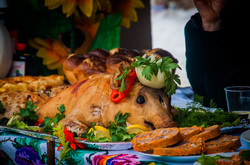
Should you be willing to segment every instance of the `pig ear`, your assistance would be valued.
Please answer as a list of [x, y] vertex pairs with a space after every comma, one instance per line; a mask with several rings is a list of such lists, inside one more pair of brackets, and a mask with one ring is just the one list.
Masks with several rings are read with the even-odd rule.
[[[110, 81], [110, 85], [111, 89], [119, 90], [121, 85], [122, 80], [115, 80], [122, 75], [126, 68], [127, 69], [130, 65], [130, 63], [123, 61], [119, 63], [118, 63], [115, 68], [111, 74], [112, 74]], [[126, 84], [125, 85], [126, 87]]]

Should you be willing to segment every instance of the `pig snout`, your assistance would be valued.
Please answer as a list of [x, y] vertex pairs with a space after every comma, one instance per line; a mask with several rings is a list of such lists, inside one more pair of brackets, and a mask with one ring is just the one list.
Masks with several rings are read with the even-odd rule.
[[[177, 123], [173, 121], [173, 117], [172, 117], [175, 113], [171, 111], [170, 99], [169, 98], [165, 93], [160, 90], [147, 87], [143, 86], [143, 87], [136, 85], [133, 89], [132, 95], [134, 100], [130, 105], [126, 105], [130, 111], [131, 114], [137, 114], [137, 117], [141, 119], [139, 123], [137, 119], [137, 123], [145, 124], [144, 125], [151, 130], [153, 130], [159, 128], [175, 127], [179, 127]], [[132, 109], [132, 105], [135, 104], [135, 105]], [[135, 120], [131, 121], [135, 123]]]
[[146, 126], [147, 124], [147, 127], [150, 127], [153, 131], [153, 129], [162, 128], [174, 127], [178, 127], [178, 124], [172, 120], [169, 116], [162, 114], [155, 114], [151, 116], [154, 116], [147, 119], [144, 122]]
[[171, 110], [171, 105], [170, 107], [169, 101], [167, 97], [164, 97], [160, 95], [159, 95], [155, 97], [157, 98], [158, 96], [158, 101], [156, 98], [154, 103], [151, 103], [155, 105], [156, 106], [153, 106], [151, 110], [148, 110], [149, 113], [150, 111], [148, 118], [150, 120], [146, 120], [145, 123], [145, 124], [150, 125], [152, 129], [163, 128], [174, 127], [178, 127], [178, 125], [177, 123], [173, 121], [173, 114]]

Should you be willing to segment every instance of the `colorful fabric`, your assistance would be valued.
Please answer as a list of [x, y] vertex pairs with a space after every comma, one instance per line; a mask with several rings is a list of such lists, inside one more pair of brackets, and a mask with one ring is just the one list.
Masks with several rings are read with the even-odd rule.
[[126, 165], [124, 164], [129, 165], [133, 165], [140, 164], [140, 162], [136, 160], [139, 158], [135, 155], [129, 154], [116, 154], [114, 155], [97, 155], [92, 158], [92, 165]]
[[[0, 165], [15, 165], [13, 164], [21, 165], [28, 165], [32, 164], [39, 165], [43, 165], [47, 164], [47, 145], [46, 140], [31, 137], [16, 133], [10, 132], [1, 132], [0, 128]], [[165, 164], [167, 163], [162, 163], [145, 156], [139, 154], [132, 149], [128, 150], [118, 151], [106, 151], [90, 149], [87, 149], [78, 149], [69, 151], [67, 157], [67, 158], [61, 163], [65, 165], [70, 164], [78, 165], [76, 164], [87, 165], [158, 165]], [[60, 151], [56, 151], [59, 145], [60, 144], [56, 143], [55, 150], [55, 157], [56, 164], [60, 159]]]

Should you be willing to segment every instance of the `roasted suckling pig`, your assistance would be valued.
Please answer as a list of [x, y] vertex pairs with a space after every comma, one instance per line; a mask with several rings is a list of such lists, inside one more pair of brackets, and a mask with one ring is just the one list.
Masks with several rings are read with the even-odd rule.
[[57, 112], [57, 108], [62, 104], [64, 104], [66, 108], [65, 114], [66, 118], [62, 120], [64, 126], [67, 126], [69, 130], [78, 134], [84, 133], [86, 129], [90, 127], [91, 123], [95, 122], [99, 125], [106, 126], [107, 128], [109, 122], [114, 120], [114, 116], [119, 110], [123, 113], [127, 112], [131, 114], [127, 119], [127, 124], [141, 124], [151, 129], [178, 126], [172, 119], [174, 111], [171, 110], [170, 99], [161, 89], [155, 89], [144, 86], [137, 79], [134, 83], [126, 98], [117, 104], [110, 100], [110, 96], [113, 89], [119, 90], [119, 84], [121, 83], [116, 80], [122, 73], [126, 67], [128, 65], [135, 60], [134, 56], [141, 56], [146, 53], [149, 57], [153, 52], [159, 59], [163, 56], [167, 56], [171, 57], [175, 60], [170, 53], [161, 49], [139, 51], [137, 50], [130, 50], [118, 48], [110, 51], [110, 52], [100, 49], [93, 50], [86, 55], [72, 54], [68, 58], [64, 63], [64, 71], [68, 81], [73, 85], [60, 93], [38, 109], [37, 114], [42, 119], [47, 116], [50, 117], [54, 117]]
[[62, 121], [64, 126], [67, 126], [69, 130], [78, 134], [84, 133], [86, 129], [90, 127], [92, 122], [96, 122], [97, 125], [105, 126], [107, 127], [109, 122], [114, 120], [114, 116], [120, 111], [123, 113], [127, 112], [131, 114], [127, 119], [127, 124], [138, 124], [143, 125], [151, 129], [169, 127], [178, 126], [172, 119], [172, 114], [169, 99], [165, 93], [160, 90], [147, 87], [136, 81], [133, 86], [127, 97], [117, 104], [112, 102], [110, 99], [110, 95], [112, 90], [110, 87], [110, 80], [112, 76], [111, 74], [96, 74], [85, 79], [79, 80], [79, 81], [63, 91], [46, 103], [37, 110], [38, 117], [42, 119], [45, 117], [54, 117], [58, 112], [57, 107], [64, 103], [66, 109], [65, 113], [66, 117]]

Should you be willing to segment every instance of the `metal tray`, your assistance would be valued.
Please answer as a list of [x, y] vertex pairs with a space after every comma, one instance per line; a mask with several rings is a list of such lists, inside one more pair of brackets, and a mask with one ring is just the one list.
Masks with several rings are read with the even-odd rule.
[[84, 140], [77, 140], [87, 145], [87, 147], [95, 149], [104, 150], [126, 150], [132, 148], [132, 143], [130, 142], [91, 142]]
[[5, 126], [0, 126], [0, 131], [4, 131], [13, 132], [19, 134], [25, 135], [31, 137], [42, 139], [46, 140], [51, 139], [57, 141], [58, 141], [58, 137], [57, 136], [53, 136], [49, 134], [45, 133], [44, 133], [33, 131], [21, 129], [13, 128]]

